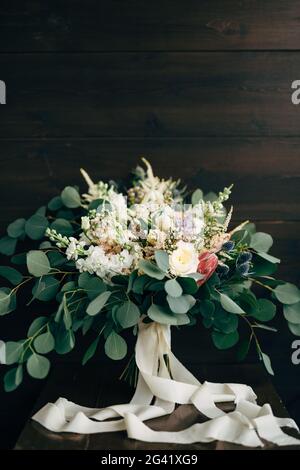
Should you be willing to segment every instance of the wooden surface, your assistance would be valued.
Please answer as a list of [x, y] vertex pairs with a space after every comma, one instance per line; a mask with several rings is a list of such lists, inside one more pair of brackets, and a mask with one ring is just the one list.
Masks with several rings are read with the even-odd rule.
[[[300, 78], [300, 0], [155, 0], [151, 2], [142, 0], [31, 0], [27, 2], [2, 0], [0, 6], [0, 78], [7, 84], [7, 104], [0, 107], [0, 229], [2, 234], [9, 222], [19, 217], [30, 217], [37, 207], [44, 204], [67, 184], [81, 184], [79, 169], [82, 165], [96, 178], [123, 179], [142, 155], [149, 157], [159, 175], [180, 177], [192, 187], [201, 187], [206, 191], [220, 189], [233, 182], [234, 223], [251, 218], [260, 230], [269, 232], [275, 240], [273, 253], [283, 259], [278, 276], [288, 281], [299, 283], [300, 235], [300, 107], [291, 103], [291, 82]], [[277, 322], [281, 334], [274, 335], [267, 332], [261, 334], [264, 350], [272, 356], [276, 384], [292, 415], [300, 422], [300, 367], [291, 363], [292, 339], [280, 312]], [[8, 396], [0, 391], [0, 447], [11, 447], [42, 384], [26, 379], [25, 387]], [[178, 352], [188, 361], [193, 360], [196, 352], [198, 362], [232, 362], [233, 351], [221, 353], [213, 348], [204, 329], [187, 329], [177, 341]], [[16, 313], [1, 319], [1, 339], [8, 340], [23, 337], [33, 317], [48, 312], [43, 304], [25, 310], [21, 304]], [[8, 426], [7, 403], [19, 411]], [[73, 358], [80, 360], [82, 353], [79, 346]]]
[[[103, 407], [114, 404], [125, 403], [129, 401], [133, 392], [127, 385], [112, 378], [111, 371], [107, 374], [95, 364], [85, 368], [72, 365], [61, 364], [54, 369], [44, 390], [34, 408], [34, 412], [50, 401], [55, 401], [60, 396], [64, 397], [79, 404], [90, 407]], [[238, 450], [246, 449], [245, 447], [218, 441], [207, 444], [200, 444], [182, 445], [155, 443], [145, 443], [127, 438], [125, 432], [86, 435], [62, 433], [52, 433], [39, 424], [29, 419], [18, 440], [15, 449], [20, 450], [49, 450], [70, 449], [101, 450], [155, 450], [162, 449], [191, 450], [223, 450], [227, 449]], [[270, 403], [276, 416], [287, 418], [288, 414], [274, 388], [260, 365], [201, 366], [195, 365], [189, 368], [201, 381], [234, 382], [246, 383], [252, 386], [258, 396], [258, 401], [261, 405], [266, 402]], [[181, 405], [169, 416], [151, 420], [147, 423], [152, 429], [174, 431], [184, 429], [197, 422], [202, 422], [206, 419], [199, 414], [192, 405]], [[219, 405], [226, 411], [234, 410], [234, 404], [227, 404]], [[269, 450], [279, 448], [267, 442], [265, 449]], [[297, 436], [296, 432], [290, 431], [292, 435]], [[300, 450], [300, 446], [296, 448]]]

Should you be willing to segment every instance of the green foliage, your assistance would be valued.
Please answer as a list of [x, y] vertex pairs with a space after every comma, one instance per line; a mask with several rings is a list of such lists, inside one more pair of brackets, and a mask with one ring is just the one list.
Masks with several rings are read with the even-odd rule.
[[0, 315], [5, 315], [10, 313], [15, 310], [16, 306], [16, 296], [15, 292], [8, 288], [0, 288]]
[[169, 296], [176, 298], [181, 296], [183, 292], [183, 290], [181, 286], [176, 279], [172, 279], [167, 281], [166, 281], [164, 285], [165, 290]]
[[34, 240], [39, 240], [43, 238], [45, 234], [45, 232], [48, 226], [48, 221], [46, 217], [42, 215], [36, 214], [35, 214], [27, 220], [25, 224], [25, 231], [28, 237]]
[[140, 316], [140, 311], [136, 304], [135, 304], [131, 301], [129, 300], [125, 302], [117, 309], [116, 314], [116, 318], [118, 322], [124, 329], [132, 327], [138, 323]]
[[263, 232], [256, 232], [251, 236], [250, 247], [254, 249], [258, 252], [262, 252], [264, 253], [268, 252], [272, 245], [273, 245], [273, 241], [272, 237], [268, 234]]
[[7, 233], [9, 237], [14, 238], [18, 238], [22, 237], [25, 233], [25, 225], [26, 221], [24, 218], [20, 218], [8, 225], [7, 229]]
[[203, 200], [203, 191], [200, 189], [198, 189], [193, 192], [191, 200], [193, 206], [197, 204], [202, 200]]
[[23, 379], [23, 367], [21, 364], [17, 367], [15, 367], [6, 372], [5, 376], [4, 377], [4, 388], [6, 392], [10, 392], [15, 390], [21, 383]]
[[261, 353], [261, 357], [266, 369], [270, 375], [274, 375], [274, 372], [272, 368], [270, 357], [266, 354], [262, 352]]
[[143, 271], [145, 274], [153, 278], [160, 280], [164, 279], [165, 275], [165, 271], [164, 273], [158, 266], [153, 263], [149, 261], [147, 261], [143, 260], [139, 262], [139, 269]]
[[46, 354], [53, 350], [55, 346], [55, 340], [51, 332], [48, 330], [47, 332], [40, 335], [34, 340], [34, 347], [37, 352], [41, 354]]
[[68, 237], [73, 235], [74, 234], [74, 230], [71, 223], [67, 220], [63, 218], [58, 218], [52, 222], [50, 226], [50, 228], [55, 230], [62, 235]]
[[228, 349], [232, 347], [238, 342], [239, 338], [239, 334], [237, 330], [234, 331], [228, 334], [225, 334], [217, 331], [213, 331], [212, 334], [212, 338], [213, 342], [216, 347], [217, 348], [221, 350]]
[[238, 314], [242, 315], [245, 314], [245, 313], [241, 307], [229, 297], [226, 295], [222, 293], [220, 295], [220, 301], [223, 308], [227, 311], [234, 314]]
[[271, 302], [270, 300], [266, 299], [259, 299], [256, 304], [256, 309], [253, 311], [251, 311], [251, 316], [260, 321], [269, 321], [273, 319], [276, 314], [276, 305]]
[[111, 292], [109, 291], [105, 291], [98, 295], [95, 299], [90, 302], [86, 310], [87, 314], [91, 316], [97, 315], [103, 308], [108, 300], [111, 294]]
[[52, 211], [57, 211], [62, 208], [63, 204], [62, 200], [60, 196], [55, 196], [50, 200], [48, 204], [48, 208]]
[[81, 204], [81, 200], [80, 196], [78, 192], [74, 187], [68, 186], [62, 191], [61, 195], [61, 199], [64, 205], [68, 208], [78, 208]]
[[290, 283], [286, 283], [276, 287], [274, 290], [274, 293], [276, 297], [281, 303], [291, 305], [289, 304], [294, 304], [300, 301], [300, 290], [294, 285]]
[[170, 325], [177, 325], [177, 320], [176, 316], [174, 316], [170, 310], [160, 305], [152, 304], [148, 310], [147, 314], [148, 314], [149, 318], [158, 323]]
[[55, 297], [59, 289], [60, 284], [58, 280], [53, 276], [45, 276], [40, 278], [36, 281], [34, 286], [32, 290], [33, 297], [41, 301], [45, 302], [49, 301]]
[[79, 287], [85, 291], [89, 299], [91, 300], [95, 299], [98, 295], [106, 291], [106, 286], [103, 281], [99, 278], [95, 276], [93, 276], [88, 273], [83, 273], [79, 275], [78, 282]]
[[100, 337], [99, 335], [90, 345], [84, 355], [82, 360], [82, 364], [85, 365], [94, 355], [97, 349], [99, 343]]
[[16, 238], [13, 238], [9, 236], [5, 236], [0, 239], [0, 253], [7, 256], [10, 256], [14, 254], [16, 248], [17, 240]]
[[105, 342], [105, 351], [108, 357], [114, 360], [120, 360], [124, 358], [126, 356], [127, 352], [127, 345], [124, 339], [118, 334], [114, 331], [111, 331], [111, 332], [108, 336]]
[[288, 305], [284, 305], [283, 309], [284, 315], [287, 321], [294, 324], [300, 324], [300, 302], [296, 302], [298, 303]]
[[36, 250], [32, 250], [28, 252], [27, 257], [27, 266], [29, 273], [33, 275], [34, 276], [39, 277], [48, 274], [51, 268], [50, 263], [45, 253], [41, 251]]
[[39, 379], [44, 379], [48, 374], [50, 367], [50, 360], [45, 357], [39, 354], [33, 353], [29, 358], [26, 365], [27, 365], [27, 370], [29, 374], [30, 375], [34, 378]]
[[195, 304], [196, 301], [194, 297], [190, 295], [185, 294], [178, 297], [173, 297], [169, 295], [167, 295], [167, 301], [172, 312], [178, 314], [184, 314], [188, 312]]
[[161, 250], [157, 250], [155, 253], [155, 260], [159, 269], [165, 273], [168, 271], [169, 267], [169, 256], [166, 252]]

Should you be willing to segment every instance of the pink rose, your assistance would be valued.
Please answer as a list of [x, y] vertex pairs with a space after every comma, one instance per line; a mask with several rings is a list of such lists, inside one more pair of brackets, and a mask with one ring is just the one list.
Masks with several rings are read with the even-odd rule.
[[197, 270], [200, 274], [204, 275], [204, 278], [200, 280], [196, 283], [200, 286], [206, 282], [209, 279], [216, 269], [218, 264], [218, 257], [213, 253], [208, 251], [203, 253], [199, 256], [199, 262]]

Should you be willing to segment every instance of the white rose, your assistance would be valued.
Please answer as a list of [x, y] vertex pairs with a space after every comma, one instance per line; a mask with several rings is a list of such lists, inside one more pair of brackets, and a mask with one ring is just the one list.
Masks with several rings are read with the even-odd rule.
[[199, 262], [198, 259], [198, 254], [194, 247], [192, 243], [183, 242], [182, 240], [177, 243], [177, 248], [173, 251], [169, 258], [169, 263], [172, 274], [179, 276], [185, 276], [192, 273], [195, 273], [197, 270]]

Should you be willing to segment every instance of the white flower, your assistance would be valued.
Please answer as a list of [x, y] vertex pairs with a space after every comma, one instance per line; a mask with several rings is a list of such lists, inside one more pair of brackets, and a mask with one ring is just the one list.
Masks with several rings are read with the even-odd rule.
[[173, 274], [177, 276], [185, 276], [189, 274], [197, 272], [198, 262], [199, 264], [198, 258], [198, 254], [193, 244], [181, 241], [177, 242], [177, 248], [173, 251], [169, 258], [170, 269]]
[[84, 231], [86, 231], [90, 229], [90, 221], [89, 217], [85, 216], [83, 217], [81, 217], [81, 226]]
[[69, 260], [72, 259], [77, 260], [78, 258], [78, 250], [77, 252], [78, 245], [78, 241], [74, 237], [70, 237], [70, 242], [66, 250], [67, 259]]

